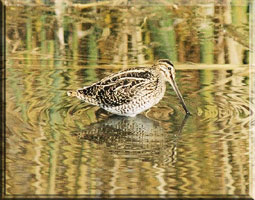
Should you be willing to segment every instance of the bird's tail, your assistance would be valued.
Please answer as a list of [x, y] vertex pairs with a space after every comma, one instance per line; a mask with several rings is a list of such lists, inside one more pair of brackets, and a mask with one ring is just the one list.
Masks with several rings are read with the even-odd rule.
[[77, 96], [77, 92], [75, 91], [68, 91], [67, 94], [69, 96]]

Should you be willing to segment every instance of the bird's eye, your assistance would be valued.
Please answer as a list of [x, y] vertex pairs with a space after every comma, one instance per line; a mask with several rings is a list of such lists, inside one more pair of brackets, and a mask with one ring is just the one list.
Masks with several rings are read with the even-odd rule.
[[168, 69], [169, 69], [170, 76], [174, 78], [175, 78], [175, 70], [174, 69], [169, 67]]

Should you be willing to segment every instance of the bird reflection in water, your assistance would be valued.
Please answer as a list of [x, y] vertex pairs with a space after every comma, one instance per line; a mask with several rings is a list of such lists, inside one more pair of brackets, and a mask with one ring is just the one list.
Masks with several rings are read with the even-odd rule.
[[187, 119], [189, 115], [186, 115], [181, 124], [175, 126], [178, 126], [178, 130], [172, 132], [168, 132], [164, 129], [162, 127], [159, 122], [150, 119], [142, 115], [138, 115], [135, 117], [125, 117], [114, 115], [105, 120], [90, 125], [86, 127], [86, 130], [82, 130], [74, 135], [77, 135], [80, 141], [84, 140], [93, 142], [99, 144], [105, 144], [109, 152], [116, 154], [121, 157], [125, 157], [141, 159], [141, 160], [155, 162], [159, 164], [175, 163], [177, 154], [177, 148], [178, 140], [180, 136]]

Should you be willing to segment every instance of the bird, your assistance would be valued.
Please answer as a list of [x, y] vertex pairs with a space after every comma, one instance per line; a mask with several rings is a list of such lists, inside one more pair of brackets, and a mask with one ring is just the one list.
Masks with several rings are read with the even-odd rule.
[[178, 97], [183, 108], [188, 115], [191, 115], [187, 108], [187, 107], [175, 81], [175, 69], [173, 63], [167, 59], [160, 59], [150, 67], [137, 67], [124, 70], [108, 76], [97, 82], [89, 86], [86, 86], [75, 91], [68, 91], [67, 96], [74, 96], [81, 100], [85, 101], [87, 103], [98, 106], [103, 109], [111, 113], [122, 116], [133, 117], [157, 104], [164, 96], [166, 89], [166, 82], [169, 82]]

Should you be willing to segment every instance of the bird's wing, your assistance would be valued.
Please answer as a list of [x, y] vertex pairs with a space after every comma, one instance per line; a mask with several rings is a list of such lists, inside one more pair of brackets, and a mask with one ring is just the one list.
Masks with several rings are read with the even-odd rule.
[[99, 104], [103, 105], [106, 107], [113, 107], [118, 106], [129, 103], [133, 99], [140, 96], [144, 95], [152, 89], [152, 81], [154, 77], [153, 73], [149, 70], [145, 70], [144, 68], [133, 68], [135, 69], [123, 71], [112, 75], [103, 79], [94, 86], [98, 88], [96, 94], [96, 98]]

